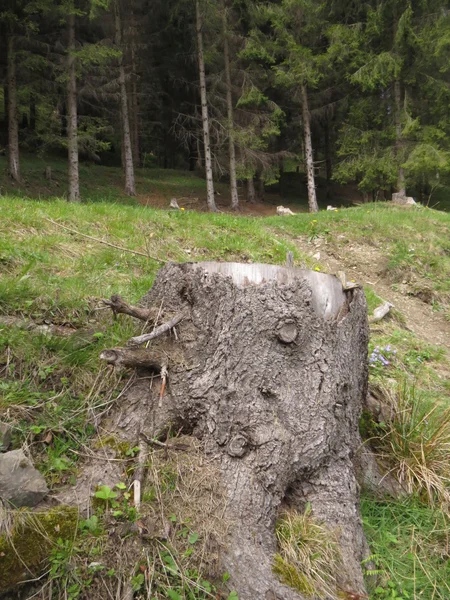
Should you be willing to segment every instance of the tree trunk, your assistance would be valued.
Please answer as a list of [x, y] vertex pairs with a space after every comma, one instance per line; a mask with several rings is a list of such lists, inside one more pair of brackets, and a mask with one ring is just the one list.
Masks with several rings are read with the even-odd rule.
[[[177, 325], [177, 336], [166, 333], [144, 351], [117, 349], [102, 352], [104, 360], [140, 367], [138, 376], [107, 421], [114, 434], [134, 444], [137, 429], [153, 440], [169, 426], [201, 439], [206, 455], [218, 466], [226, 508], [224, 515], [231, 528], [221, 567], [231, 575], [230, 584], [242, 600], [302, 600], [304, 596], [278, 581], [272, 570], [276, 549], [275, 528], [280, 509], [288, 507], [303, 512], [306, 504], [311, 502], [313, 514], [338, 533], [343, 560], [336, 591], [343, 597], [365, 593], [361, 564], [367, 550], [360, 517], [358, 495], [352, 461], [360, 443], [358, 423], [367, 388], [367, 352], [368, 338], [367, 307], [362, 289], [343, 291], [341, 282], [334, 276], [299, 269], [265, 265], [226, 263], [202, 263], [198, 264], [167, 264], [159, 273], [153, 287], [141, 303], [143, 307], [160, 309], [162, 321], [183, 313], [185, 319]], [[163, 355], [167, 363], [169, 385], [162, 403], [160, 386], [148, 384]], [[82, 475], [76, 492], [88, 497], [90, 489]]]
[[36, 129], [36, 97], [34, 93], [30, 93], [29, 106], [29, 111], [30, 117], [29, 122], [31, 131], [35, 131]]
[[223, 22], [224, 52], [225, 76], [227, 90], [226, 95], [228, 128], [229, 150], [230, 193], [231, 191], [231, 206], [233, 210], [239, 210], [239, 202], [236, 171], [236, 156], [234, 138], [234, 123], [233, 112], [232, 89], [229, 48], [228, 37], [227, 12], [226, 2], [223, 2]]
[[137, 86], [137, 72], [136, 49], [136, 38], [137, 26], [134, 13], [132, 13], [133, 27], [132, 25], [131, 56], [132, 75], [131, 82], [131, 103], [132, 125], [132, 144], [133, 158], [135, 167], [138, 167], [142, 166], [140, 143], [140, 127], [139, 108]]
[[[395, 152], [398, 157], [401, 152], [402, 136], [401, 113], [401, 83], [397, 78], [394, 83], [395, 114], [395, 123], [396, 133]], [[406, 197], [406, 191], [404, 169], [400, 166], [398, 171], [397, 190], [398, 193]]]
[[247, 180], [247, 201], [252, 204], [256, 204], [256, 193], [253, 176]]
[[80, 202], [79, 181], [79, 172], [78, 165], [79, 161], [78, 148], [77, 125], [77, 94], [76, 71], [76, 60], [73, 53], [75, 49], [75, 14], [68, 14], [68, 71], [67, 94], [67, 133], [68, 155], [68, 184], [69, 188], [68, 195], [68, 201], [73, 202]]
[[207, 187], [207, 204], [210, 211], [216, 212], [217, 208], [215, 204], [212, 164], [210, 140], [209, 127], [209, 121], [207, 101], [205, 68], [203, 47], [202, 20], [200, 9], [200, 1], [196, 0], [196, 17], [199, 71], [203, 130], [206, 175]]
[[305, 153], [305, 164], [307, 176], [308, 197], [309, 211], [312, 212], [319, 212], [316, 196], [315, 181], [313, 155], [312, 143], [311, 139], [310, 118], [306, 85], [302, 85], [301, 89], [302, 97], [302, 109], [304, 133]]
[[20, 182], [20, 168], [19, 145], [18, 129], [17, 106], [16, 68], [15, 46], [13, 34], [8, 35], [7, 60], [8, 97], [8, 173], [13, 180]]
[[332, 195], [331, 189], [332, 169], [332, 163], [331, 148], [329, 130], [329, 124], [326, 120], [324, 127], [325, 154], [326, 175], [326, 179], [327, 199], [331, 201]]
[[[135, 186], [134, 169], [132, 148], [127, 94], [125, 70], [123, 63], [123, 54], [119, 60], [120, 111], [121, 116], [123, 153], [125, 174], [125, 193], [130, 196], [136, 196]], [[120, 7], [118, 1], [116, 1], [115, 8], [115, 24], [116, 44], [120, 49], [122, 42], [122, 35], [120, 13]]]
[[257, 200], [260, 202], [264, 202], [265, 198], [265, 186], [261, 170], [257, 170], [255, 176], [256, 192]]

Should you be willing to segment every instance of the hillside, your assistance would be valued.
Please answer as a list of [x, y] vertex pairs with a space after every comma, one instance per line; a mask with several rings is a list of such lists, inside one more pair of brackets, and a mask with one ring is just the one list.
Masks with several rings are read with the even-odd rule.
[[[293, 251], [295, 264], [332, 273], [344, 270], [348, 278], [364, 285], [370, 313], [385, 300], [395, 305], [388, 317], [370, 327], [371, 384], [374, 389], [387, 388], [393, 392], [406, 381], [419, 401], [423, 418], [429, 407], [437, 407], [435, 414], [447, 424], [450, 398], [450, 214], [426, 208], [402, 209], [380, 203], [310, 215], [305, 213], [290, 217], [271, 216], [260, 218], [231, 214], [206, 214], [190, 209], [203, 194], [203, 182], [189, 175], [172, 173], [169, 184], [159, 175], [153, 179], [142, 174], [141, 192], [136, 203], [125, 205], [107, 170], [87, 166], [85, 176], [90, 203], [72, 206], [60, 199], [32, 200], [9, 193], [0, 199], [0, 410], [14, 426], [13, 447], [26, 444], [55, 496], [76, 479], [78, 464], [89, 459], [89, 448], [100, 442], [102, 433], [92, 425], [127, 383], [127, 374], [111, 371], [97, 359], [102, 349], [120, 345], [134, 333], [133, 324], [123, 318], [113, 321], [100, 300], [116, 293], [135, 304], [148, 291], [160, 266], [169, 261], [195, 261], [212, 260], [284, 264], [287, 251]], [[379, 581], [370, 598], [450, 598], [450, 563], [446, 518], [427, 501], [427, 482], [416, 482], [413, 496], [399, 500], [386, 500], [363, 494], [363, 513], [367, 532]], [[104, 539], [92, 524], [84, 525], [82, 540], [64, 556], [52, 557], [54, 590], [73, 582], [67, 564], [77, 564], [79, 593], [98, 584], [87, 566], [94, 561], [105, 561], [105, 573], [118, 567], [101, 542], [96, 545], [100, 558], [94, 558], [87, 539]], [[53, 169], [55, 180], [47, 192], [55, 195], [64, 185], [57, 182], [61, 174], [57, 165]], [[178, 198], [183, 211], [163, 210], [171, 196]], [[183, 586], [176, 580], [168, 588], [179, 594]], [[30, 175], [27, 196], [37, 189]], [[427, 440], [430, 432], [421, 429], [422, 416], [417, 427]], [[210, 597], [202, 591], [192, 598]], [[448, 493], [448, 480], [440, 500]], [[449, 438], [444, 449], [448, 457]]]

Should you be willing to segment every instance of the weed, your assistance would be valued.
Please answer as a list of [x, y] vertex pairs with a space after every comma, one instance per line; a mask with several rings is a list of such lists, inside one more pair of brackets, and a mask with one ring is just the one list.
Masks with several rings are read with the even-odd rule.
[[302, 515], [292, 509], [282, 514], [276, 526], [276, 534], [279, 552], [275, 555], [273, 569], [282, 582], [296, 589], [301, 593], [320, 598], [338, 598], [336, 587], [336, 578], [341, 561], [340, 554], [336, 540], [336, 535], [312, 516], [310, 504]]
[[379, 434], [371, 439], [371, 443], [383, 462], [409, 494], [414, 493], [434, 506], [437, 501], [446, 512], [450, 509], [450, 407], [443, 409], [437, 405], [431, 406], [420, 396], [415, 387], [405, 382], [394, 391], [386, 389], [384, 395], [389, 417], [379, 430]]

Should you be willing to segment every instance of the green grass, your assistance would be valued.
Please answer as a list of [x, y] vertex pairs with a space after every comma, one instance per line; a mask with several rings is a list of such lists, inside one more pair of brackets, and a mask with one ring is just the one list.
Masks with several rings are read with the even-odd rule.
[[364, 529], [373, 554], [371, 558], [377, 569], [377, 579], [371, 594], [371, 600], [393, 599], [402, 600], [448, 600], [450, 596], [450, 576], [449, 529], [448, 521], [439, 510], [434, 510], [425, 506], [413, 498], [400, 501], [382, 501], [367, 497], [362, 498], [362, 510], [364, 518]]

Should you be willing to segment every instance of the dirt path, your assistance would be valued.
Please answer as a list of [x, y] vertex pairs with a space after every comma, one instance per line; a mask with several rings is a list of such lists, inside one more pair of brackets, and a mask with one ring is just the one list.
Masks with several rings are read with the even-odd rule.
[[394, 291], [391, 285], [385, 278], [386, 257], [376, 248], [364, 244], [352, 243], [342, 248], [330, 246], [322, 240], [316, 240], [316, 244], [310, 244], [305, 240], [304, 242], [297, 239], [296, 242], [302, 252], [312, 255], [320, 255], [319, 262], [325, 266], [328, 272], [335, 273], [340, 270], [345, 270], [348, 280], [354, 280], [362, 284], [369, 284], [378, 296], [384, 300], [391, 302], [404, 317], [406, 322], [406, 326], [420, 338], [431, 344], [441, 346], [450, 351], [450, 324], [441, 313], [433, 311], [432, 306], [413, 296], [401, 291]]

